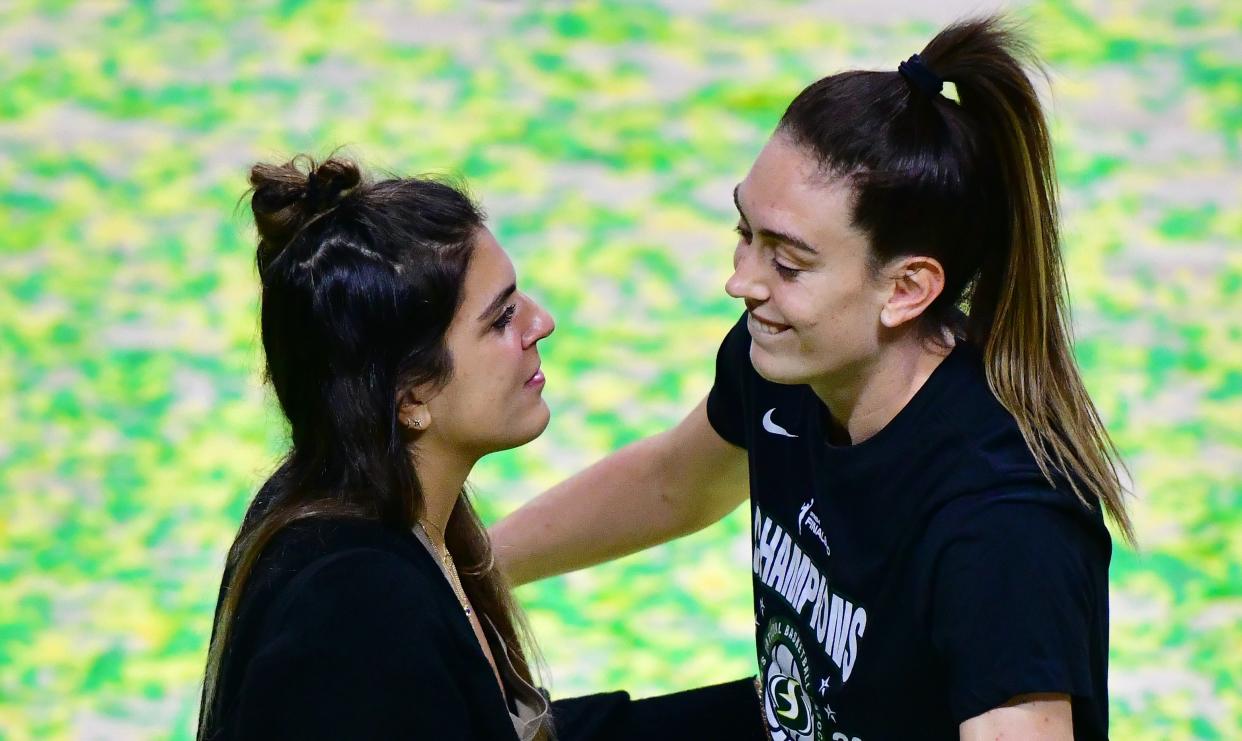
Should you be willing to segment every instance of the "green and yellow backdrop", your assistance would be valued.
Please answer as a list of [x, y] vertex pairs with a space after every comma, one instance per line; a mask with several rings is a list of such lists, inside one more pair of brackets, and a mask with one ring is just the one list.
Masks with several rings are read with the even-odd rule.
[[[593, 4], [554, 0], [303, 2], [5, 0], [0, 3], [0, 738], [190, 738], [195, 721], [204, 655], [224, 555], [246, 504], [286, 443], [280, 417], [259, 379], [253, 229], [239, 203], [250, 163], [343, 146], [376, 169], [465, 175], [525, 285], [560, 321], [544, 352], [553, 424], [533, 445], [485, 460], [473, 478], [482, 511], [490, 521], [610, 450], [672, 424], [710, 388], [714, 350], [740, 307], [723, 293], [733, 241], [731, 193], [793, 95], [817, 77], [849, 67], [892, 69], [948, 21], [988, 3], [847, 0], [808, 3], [743, 0], [646, 0]], [[1112, 567], [1111, 712], [1115, 739], [1225, 739], [1242, 735], [1242, 205], [1242, 4], [1225, 0], [1050, 0], [1012, 5], [1048, 60], [1078, 358], [1095, 399], [1131, 470], [1139, 550], [1118, 546]], [[547, 658], [556, 696], [621, 687], [641, 696], [742, 676], [754, 671], [745, 507], [701, 534], [612, 564], [521, 589]]]

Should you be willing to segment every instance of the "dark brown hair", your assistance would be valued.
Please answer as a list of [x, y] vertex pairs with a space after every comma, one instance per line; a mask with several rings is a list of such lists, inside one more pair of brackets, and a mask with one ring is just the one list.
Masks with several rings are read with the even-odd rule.
[[[424, 512], [423, 492], [407, 446], [406, 429], [398, 421], [398, 392], [414, 385], [447, 383], [454, 370], [444, 337], [462, 298], [462, 287], [483, 214], [461, 189], [432, 179], [407, 177], [368, 182], [354, 162], [335, 156], [320, 164], [302, 154], [286, 164], [256, 164], [250, 172], [251, 205], [259, 236], [256, 259], [261, 285], [261, 331], [268, 378], [290, 427], [291, 448], [253, 500], [228, 555], [225, 583], [208, 653], [198, 735], [205, 739], [218, 701], [219, 679], [233, 621], [250, 575], [269, 541], [290, 524], [311, 518], [338, 517], [365, 518], [408, 533]], [[494, 625], [524, 686], [509, 688], [516, 698], [536, 707], [544, 702], [533, 685], [525, 647], [534, 647], [507, 580], [495, 566], [487, 533], [463, 490], [448, 520], [444, 538], [457, 563], [464, 591], [482, 619]]]
[[[853, 188], [853, 221], [870, 239], [873, 268], [905, 255], [925, 255], [939, 260], [945, 271], [945, 287], [920, 319], [924, 337], [941, 337], [946, 328], [984, 348], [989, 387], [1014, 418], [1046, 479], [1064, 479], [1083, 503], [1100, 501], [1130, 543], [1134, 539], [1118, 474], [1121, 460], [1083, 384], [1073, 357], [1059, 235], [1056, 183], [1048, 129], [1039, 98], [1025, 68], [1040, 66], [1028, 43], [999, 17], [958, 22], [938, 33], [918, 55], [927, 74], [904, 75], [897, 71], [848, 71], [818, 80], [801, 92], [786, 110], [777, 131], [815, 155], [826, 178], [845, 178]], [[935, 91], [936, 77], [954, 84], [957, 102]]]

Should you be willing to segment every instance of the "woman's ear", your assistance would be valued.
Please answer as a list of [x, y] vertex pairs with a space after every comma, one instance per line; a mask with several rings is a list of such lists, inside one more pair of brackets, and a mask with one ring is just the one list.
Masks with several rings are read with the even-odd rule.
[[884, 280], [891, 283], [892, 289], [880, 313], [880, 321], [886, 327], [892, 329], [918, 318], [943, 291], [945, 282], [944, 268], [936, 258], [921, 256], [909, 256], [892, 261], [885, 271]]
[[426, 390], [419, 388], [411, 388], [401, 393], [398, 398], [398, 422], [412, 432], [420, 432], [425, 431], [430, 427], [432, 420], [431, 411], [428, 403], [430, 394], [422, 393]]

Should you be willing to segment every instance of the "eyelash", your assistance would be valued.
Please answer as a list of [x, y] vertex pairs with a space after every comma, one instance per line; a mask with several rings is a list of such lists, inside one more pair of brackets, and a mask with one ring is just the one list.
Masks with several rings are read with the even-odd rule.
[[507, 327], [511, 322], [515, 314], [516, 308], [516, 304], [509, 304], [505, 308], [500, 317], [497, 321], [492, 324], [493, 328], [500, 331]]
[[[790, 281], [796, 278], [802, 271], [782, 264], [773, 256], [771, 263], [773, 267], [781, 278], [786, 281]], [[749, 244], [753, 237], [752, 233], [740, 225], [733, 229], [741, 238], [745, 242]]]
[[802, 271], [798, 269], [793, 268], [783, 265], [773, 258], [771, 262], [772, 265], [780, 277], [786, 281], [790, 281], [796, 278]]

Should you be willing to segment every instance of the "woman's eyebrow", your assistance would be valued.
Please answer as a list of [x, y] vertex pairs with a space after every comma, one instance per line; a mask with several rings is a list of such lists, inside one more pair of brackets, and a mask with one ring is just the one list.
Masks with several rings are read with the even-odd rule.
[[487, 319], [498, 310], [501, 306], [516, 290], [516, 284], [513, 283], [498, 293], [489, 304], [485, 310], [478, 316], [478, 320], [482, 321]]
[[[754, 232], [759, 236], [770, 241], [780, 242], [798, 250], [814, 255], [819, 255], [818, 251], [807, 242], [795, 236], [779, 231], [763, 228]], [[738, 193], [740, 185], [734, 187], [733, 196], [735, 205], [743, 221], [749, 223], [740, 204]]]
[[733, 200], [736, 208], [743, 221], [747, 221], [740, 203], [739, 195], [740, 183], [733, 188]]

